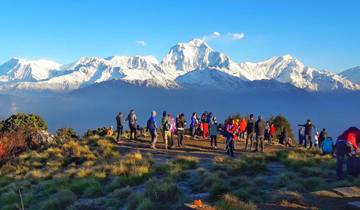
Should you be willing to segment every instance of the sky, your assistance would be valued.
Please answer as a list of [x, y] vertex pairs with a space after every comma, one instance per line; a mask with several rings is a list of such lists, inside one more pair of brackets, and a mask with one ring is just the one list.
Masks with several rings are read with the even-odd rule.
[[194, 38], [204, 38], [213, 49], [223, 52], [237, 62], [248, 61], [258, 62], [279, 55], [290, 54], [297, 58], [305, 64], [320, 69], [330, 70], [336, 73], [355, 66], [360, 66], [360, 1], [356, 0], [234, 0], [151, 0], [145, 1], [124, 0], [0, 0], [0, 64], [14, 57], [33, 59], [49, 59], [64, 64], [72, 63], [82, 56], [93, 56], [106, 57], [114, 55], [153, 55], [160, 60], [177, 42], [186, 42]]

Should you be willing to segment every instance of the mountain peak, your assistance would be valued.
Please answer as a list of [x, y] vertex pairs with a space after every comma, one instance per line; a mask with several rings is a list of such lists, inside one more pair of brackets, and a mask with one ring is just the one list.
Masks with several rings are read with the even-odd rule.
[[191, 40], [186, 44], [196, 47], [199, 47], [204, 46], [209, 47], [209, 46], [205, 41], [204, 39], [196, 38]]

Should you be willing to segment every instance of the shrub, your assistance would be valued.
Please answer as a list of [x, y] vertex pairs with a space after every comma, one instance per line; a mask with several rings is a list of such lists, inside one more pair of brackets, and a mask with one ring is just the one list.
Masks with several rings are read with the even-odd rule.
[[258, 208], [252, 203], [247, 203], [238, 199], [236, 196], [229, 194], [225, 194], [222, 199], [222, 200], [217, 203], [216, 208], [218, 210], [255, 210]]
[[150, 199], [150, 201], [154, 202], [158, 208], [156, 209], [167, 209], [179, 201], [181, 196], [181, 192], [175, 183], [174, 183], [169, 180], [162, 180], [160, 181], [150, 180], [145, 186], [144, 196], [149, 199]]
[[182, 170], [188, 169], [192, 169], [196, 168], [196, 166], [198, 162], [198, 158], [190, 156], [179, 156], [174, 159], [176, 160], [173, 160], [173, 163], [178, 165], [180, 166]]
[[59, 190], [57, 193], [50, 197], [45, 201], [40, 204], [42, 210], [47, 210], [62, 209], [66, 209], [66, 207], [70, 206], [77, 198], [75, 194], [72, 191], [68, 190]]
[[74, 139], [78, 140], [80, 138], [76, 133], [76, 131], [72, 128], [61, 128], [57, 130], [56, 135], [56, 139], [60, 140], [58, 141], [60, 142], [64, 142]]
[[42, 130], [47, 131], [48, 129], [46, 122], [43, 120], [41, 116], [33, 114], [19, 113], [11, 116], [7, 119], [3, 121], [0, 122], [0, 129], [4, 132], [15, 132], [19, 130], [20, 130], [27, 134], [31, 134], [40, 130]]
[[283, 129], [284, 128], [286, 129], [288, 136], [292, 139], [294, 139], [294, 136], [292, 130], [291, 125], [285, 116], [281, 115], [279, 115], [275, 117], [271, 117], [270, 122], [274, 124], [276, 128], [276, 136], [279, 136], [281, 132]]
[[218, 200], [226, 193], [231, 192], [230, 188], [223, 182], [219, 182], [221, 183], [216, 183], [211, 186], [209, 193], [209, 199], [212, 200]]

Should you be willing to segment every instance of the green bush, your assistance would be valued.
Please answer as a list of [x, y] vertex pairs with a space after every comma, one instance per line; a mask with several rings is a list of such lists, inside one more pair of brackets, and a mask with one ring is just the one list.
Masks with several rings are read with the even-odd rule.
[[4, 132], [15, 132], [19, 130], [20, 130], [27, 134], [31, 134], [36, 132], [40, 130], [46, 130], [47, 132], [48, 128], [46, 123], [41, 116], [33, 114], [19, 113], [11, 116], [7, 119], [0, 122], [0, 129]]
[[59, 190], [57, 193], [48, 198], [47, 199], [46, 201], [42, 202], [40, 206], [41, 206], [40, 209], [45, 210], [64, 209], [65, 209], [69, 206], [75, 201], [76, 201], [77, 197], [72, 191], [68, 190]]
[[276, 128], [276, 136], [279, 136], [284, 127], [285, 128], [289, 137], [294, 140], [294, 136], [292, 130], [291, 125], [285, 116], [281, 115], [278, 115], [278, 116], [270, 118], [270, 122], [274, 124]]

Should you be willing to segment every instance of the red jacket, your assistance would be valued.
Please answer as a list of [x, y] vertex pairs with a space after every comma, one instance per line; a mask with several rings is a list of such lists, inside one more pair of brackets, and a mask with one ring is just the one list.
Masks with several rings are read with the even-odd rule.
[[358, 149], [358, 144], [360, 141], [360, 130], [358, 128], [354, 127], [351, 127], [348, 129], [342, 134], [338, 137], [338, 140], [344, 140], [348, 142], [352, 145], [356, 152]]
[[274, 136], [276, 132], [276, 128], [275, 125], [271, 125], [270, 130], [271, 137], [272, 136]]

